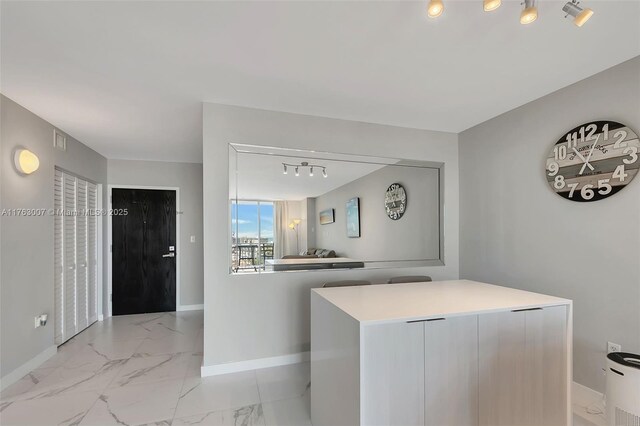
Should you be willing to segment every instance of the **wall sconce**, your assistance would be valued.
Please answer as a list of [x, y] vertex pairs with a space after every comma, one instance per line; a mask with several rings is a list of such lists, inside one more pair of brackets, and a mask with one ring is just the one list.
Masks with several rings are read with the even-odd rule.
[[16, 169], [21, 173], [27, 175], [31, 174], [36, 171], [39, 167], [39, 159], [36, 154], [26, 149], [17, 149], [14, 156], [14, 161]]

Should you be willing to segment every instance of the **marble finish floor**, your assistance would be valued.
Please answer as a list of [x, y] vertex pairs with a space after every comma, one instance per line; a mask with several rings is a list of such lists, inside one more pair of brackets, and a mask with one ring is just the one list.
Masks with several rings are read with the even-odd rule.
[[56, 355], [0, 394], [0, 424], [7, 425], [175, 425], [261, 426], [282, 425], [309, 425], [309, 363], [203, 378], [199, 377], [202, 361], [203, 311], [192, 311], [115, 317], [96, 323], [60, 347]]
[[[298, 364], [204, 378], [200, 377], [203, 335], [203, 311], [194, 311], [114, 317], [95, 324], [63, 345], [55, 356], [0, 394], [0, 422], [3, 426], [16, 425], [122, 425], [303, 426], [310, 426], [310, 363]], [[583, 417], [574, 416], [574, 425], [595, 426]]]

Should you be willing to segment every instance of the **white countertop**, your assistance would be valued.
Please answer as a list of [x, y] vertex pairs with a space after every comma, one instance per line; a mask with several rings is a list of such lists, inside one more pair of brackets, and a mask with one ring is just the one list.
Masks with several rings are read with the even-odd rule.
[[454, 280], [448, 281], [344, 287], [311, 289], [316, 293], [358, 321], [366, 324], [400, 321], [405, 321], [486, 313], [519, 309], [572, 304], [571, 300], [510, 288], [466, 280]]

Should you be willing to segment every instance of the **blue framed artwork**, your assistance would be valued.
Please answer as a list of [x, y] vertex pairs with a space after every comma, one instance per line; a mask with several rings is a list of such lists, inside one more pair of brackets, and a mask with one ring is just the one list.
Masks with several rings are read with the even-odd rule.
[[320, 224], [322, 225], [334, 223], [335, 221], [335, 211], [332, 207], [331, 209], [327, 209], [320, 212], [319, 215]]
[[360, 229], [359, 199], [360, 198], [355, 197], [347, 201], [346, 206], [346, 212], [347, 234], [348, 238], [358, 238], [361, 236]]

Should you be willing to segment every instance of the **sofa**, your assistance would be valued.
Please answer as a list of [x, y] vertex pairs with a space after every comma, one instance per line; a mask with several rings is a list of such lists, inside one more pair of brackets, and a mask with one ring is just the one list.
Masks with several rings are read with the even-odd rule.
[[295, 259], [316, 258], [336, 258], [337, 256], [335, 251], [326, 249], [316, 248], [311, 248], [301, 252], [299, 255], [287, 255], [283, 256], [283, 259]]

